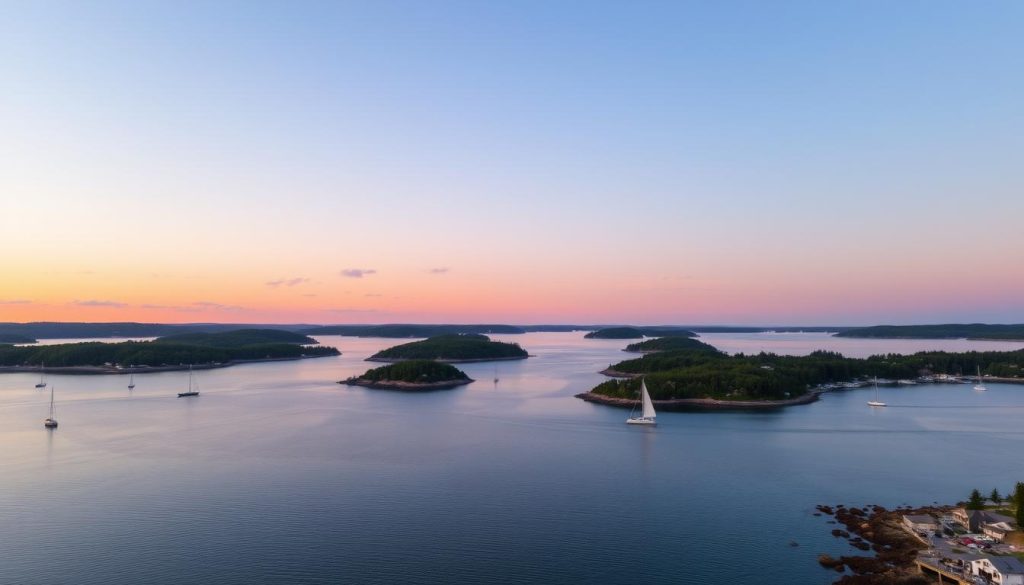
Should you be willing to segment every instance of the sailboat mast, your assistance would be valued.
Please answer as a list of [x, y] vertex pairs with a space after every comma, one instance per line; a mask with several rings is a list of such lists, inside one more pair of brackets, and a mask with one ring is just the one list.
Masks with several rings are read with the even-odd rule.
[[54, 416], [54, 388], [55, 387], [51, 386], [51, 398], [49, 410], [49, 417], [51, 420]]

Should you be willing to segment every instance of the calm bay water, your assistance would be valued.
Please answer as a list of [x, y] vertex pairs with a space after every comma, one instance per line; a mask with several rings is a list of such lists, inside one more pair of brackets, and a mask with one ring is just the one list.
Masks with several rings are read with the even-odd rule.
[[[493, 364], [469, 364], [462, 368], [479, 381], [457, 390], [406, 395], [334, 384], [369, 367], [362, 359], [396, 340], [321, 337], [344, 352], [343, 357], [241, 366], [198, 373], [202, 396], [178, 400], [187, 378], [182, 372], [136, 376], [137, 389], [129, 393], [125, 376], [49, 376], [58, 396], [57, 431], [42, 429], [49, 393], [34, 389], [35, 375], [0, 375], [0, 583], [441, 583], [446, 582], [551, 583], [829, 583], [833, 577], [814, 562], [818, 553], [848, 551], [812, 513], [815, 503], [921, 504], [963, 498], [971, 488], [1008, 490], [1024, 474], [1016, 463], [1024, 443], [1024, 386], [991, 384], [985, 394], [960, 384], [881, 389], [889, 409], [868, 409], [869, 389], [827, 395], [818, 403], [770, 413], [663, 413], [655, 430], [625, 426], [626, 412], [572, 398], [604, 379], [595, 372], [624, 357], [622, 340], [584, 340], [581, 333], [539, 333], [499, 338], [519, 342], [536, 357], [516, 362]], [[930, 349], [1014, 349], [1022, 345], [985, 342], [844, 340], [817, 334], [713, 334], [702, 338], [726, 351], [801, 353], [824, 347], [851, 355]]]

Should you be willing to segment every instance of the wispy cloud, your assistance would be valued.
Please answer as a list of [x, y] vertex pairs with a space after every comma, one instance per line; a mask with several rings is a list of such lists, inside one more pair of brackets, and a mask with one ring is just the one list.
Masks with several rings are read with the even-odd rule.
[[382, 297], [385, 295], [378, 293], [367, 293], [363, 296], [365, 297], [376, 298]]
[[451, 270], [447, 267], [438, 267], [434, 268], [428, 269], [428, 273], [434, 275], [442, 275], [447, 273]]
[[283, 278], [265, 282], [266, 286], [276, 288], [281, 286], [292, 287], [309, 282], [310, 278], [300, 277], [293, 278]]
[[366, 269], [351, 268], [347, 269], [340, 270], [340, 275], [344, 277], [351, 278], [363, 278], [364, 276], [371, 275], [378, 272], [374, 269]]
[[128, 304], [123, 302], [107, 300], [75, 300], [70, 304], [83, 307], [97, 307], [120, 308], [128, 307]]
[[364, 313], [378, 313], [379, 311], [375, 309], [348, 308], [347, 308], [331, 308], [325, 310], [336, 313], [359, 314]]
[[191, 306], [203, 310], [216, 310], [237, 311], [246, 310], [246, 308], [241, 306], [224, 304], [215, 302], [205, 301], [198, 301], [191, 303]]
[[33, 303], [33, 301], [25, 299], [12, 299], [10, 300], [0, 300], [0, 305], [24, 305]]

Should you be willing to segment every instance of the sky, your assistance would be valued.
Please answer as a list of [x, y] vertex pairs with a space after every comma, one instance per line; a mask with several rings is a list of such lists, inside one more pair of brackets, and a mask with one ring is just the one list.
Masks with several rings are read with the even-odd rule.
[[0, 320], [301, 323], [467, 322], [799, 325], [1024, 321], [1024, 2], [921, 1], [750, 2], [388, 1], [365, 2], [0, 2]]

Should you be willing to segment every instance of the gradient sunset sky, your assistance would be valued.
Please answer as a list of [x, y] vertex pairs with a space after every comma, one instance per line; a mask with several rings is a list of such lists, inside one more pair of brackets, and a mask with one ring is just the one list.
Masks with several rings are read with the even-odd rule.
[[0, 321], [287, 322], [291, 323], [424, 322], [763, 324], [858, 324], [948, 322], [1024, 322], [1024, 2], [921, 1], [777, 2], [544, 2], [6, 2], [0, 10]]

